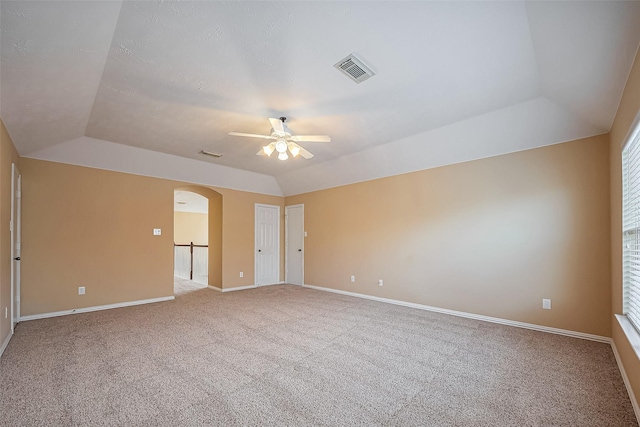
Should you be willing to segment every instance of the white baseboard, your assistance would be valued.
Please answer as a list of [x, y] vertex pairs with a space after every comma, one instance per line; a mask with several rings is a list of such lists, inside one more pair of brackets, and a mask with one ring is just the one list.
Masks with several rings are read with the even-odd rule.
[[141, 300], [131, 301], [119, 303], [97, 306], [87, 307], [69, 310], [31, 315], [20, 317], [20, 321], [27, 321], [48, 318], [69, 315], [74, 314], [91, 312], [139, 305], [174, 300], [175, 296], [166, 296], [168, 297], [163, 297]]
[[8, 345], [10, 340], [12, 337], [13, 333], [10, 331], [6, 338], [2, 343], [0, 346], [0, 358]]
[[629, 380], [618, 352], [614, 340], [611, 341], [611, 346], [618, 366], [626, 388], [638, 422], [640, 425], [640, 406], [637, 401]]
[[260, 287], [270, 286], [283, 284], [286, 282], [279, 282], [277, 283], [268, 284], [257, 286], [259, 285], [252, 285], [236, 287], [228, 288], [219, 288], [211, 286], [207, 286], [211, 289], [221, 292], [225, 293], [226, 292], [238, 291], [242, 290], [253, 289]]
[[562, 329], [549, 327], [505, 319], [452, 310], [414, 303], [362, 294], [305, 284], [303, 286], [312, 289], [329, 292], [387, 303], [413, 308], [477, 320], [517, 327], [544, 332], [551, 333], [600, 342], [611, 343], [611, 339], [607, 337]]
[[228, 288], [223, 288], [222, 287], [221, 292], [225, 293], [226, 292], [230, 292], [243, 290], [250, 289], [254, 289], [258, 286], [254, 285], [247, 285], [249, 286], [244, 286]]

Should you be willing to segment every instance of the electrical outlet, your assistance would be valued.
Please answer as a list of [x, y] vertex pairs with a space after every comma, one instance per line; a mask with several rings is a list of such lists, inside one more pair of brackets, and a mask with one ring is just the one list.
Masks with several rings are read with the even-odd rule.
[[239, 275], [240, 278], [243, 278], [243, 272], [240, 272]]
[[551, 309], [551, 299], [543, 299], [542, 302], [542, 308], [545, 309]]
[[378, 282], [379, 287], [380, 286], [383, 286], [383, 281], [381, 278]]
[[355, 277], [353, 274], [350, 279], [351, 282], [355, 282]]
[[161, 229], [159, 228], [154, 228], [153, 231], [153, 235], [156, 236], [160, 236], [161, 234]]
[[79, 288], [78, 286], [78, 295], [85, 295], [85, 288], [84, 286], [80, 286]]

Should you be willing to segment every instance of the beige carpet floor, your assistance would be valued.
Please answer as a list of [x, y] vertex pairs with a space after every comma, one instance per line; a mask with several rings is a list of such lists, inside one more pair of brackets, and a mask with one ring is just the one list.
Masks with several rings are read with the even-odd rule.
[[199, 283], [195, 281], [178, 277], [174, 277], [174, 295], [179, 296], [183, 295], [203, 289], [207, 288], [207, 285]]
[[337, 426], [638, 426], [610, 346], [605, 344], [471, 320], [286, 285], [280, 285], [223, 294], [209, 289], [180, 293], [175, 301], [19, 323], [15, 334], [0, 361], [0, 426], [225, 426], [248, 425]]

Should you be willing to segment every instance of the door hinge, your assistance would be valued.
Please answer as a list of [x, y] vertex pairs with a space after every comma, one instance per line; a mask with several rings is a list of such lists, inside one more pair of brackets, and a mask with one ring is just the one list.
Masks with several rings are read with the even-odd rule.
[[16, 198], [21, 198], [21, 191], [17, 191], [16, 194]]

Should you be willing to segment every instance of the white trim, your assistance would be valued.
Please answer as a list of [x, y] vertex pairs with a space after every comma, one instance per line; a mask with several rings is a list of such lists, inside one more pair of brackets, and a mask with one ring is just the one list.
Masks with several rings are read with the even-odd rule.
[[11, 244], [10, 253], [11, 258], [10, 279], [10, 329], [12, 335], [20, 315], [20, 263], [13, 258], [22, 256], [20, 248], [21, 242], [21, 175], [16, 163], [11, 163], [11, 201], [10, 224], [10, 240]]
[[[244, 286], [228, 288], [222, 288], [221, 292], [225, 293], [226, 292], [239, 291], [241, 290], [254, 289], [258, 287], [257, 285], [251, 285], [247, 286]], [[267, 285], [262, 285], [265, 286]]]
[[615, 318], [616, 318], [619, 324], [629, 343], [639, 360], [640, 360], [640, 334], [635, 328], [629, 319], [625, 315], [615, 314]]
[[640, 406], [637, 401], [625, 370], [621, 359], [618, 352], [614, 340], [611, 341], [611, 346], [618, 366], [624, 383], [630, 399], [632, 405], [637, 419], [640, 425]]
[[0, 346], [0, 358], [8, 345], [11, 338], [12, 338], [13, 334], [11, 331], [10, 331], [3, 343]]
[[287, 284], [286, 281], [281, 281], [279, 282], [266, 284], [258, 286], [254, 286], [256, 287], [273, 286], [278, 285]]
[[255, 289], [259, 287], [261, 287], [277, 285], [285, 284], [287, 282], [278, 282], [276, 283], [266, 284], [258, 286], [259, 285], [252, 285], [236, 287], [228, 288], [219, 288], [211, 286], [207, 286], [209, 288], [216, 291], [225, 293], [226, 292], [230, 292], [251, 289]]
[[140, 305], [153, 303], [174, 300], [175, 296], [166, 296], [168, 297], [163, 297], [141, 300], [131, 301], [119, 303], [98, 306], [94, 306], [75, 309], [55, 312], [46, 313], [24, 316], [20, 316], [20, 321], [27, 321], [62, 316], [74, 314], [91, 312], [104, 310], [118, 308]]
[[481, 315], [446, 309], [420, 304], [385, 298], [322, 287], [304, 284], [303, 286], [309, 288], [317, 290], [335, 293], [387, 303], [451, 315], [494, 323], [551, 333], [606, 343], [611, 343], [611, 338], [602, 336], [573, 331], [510, 320]]

